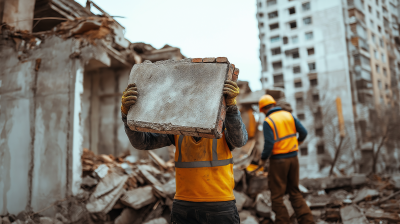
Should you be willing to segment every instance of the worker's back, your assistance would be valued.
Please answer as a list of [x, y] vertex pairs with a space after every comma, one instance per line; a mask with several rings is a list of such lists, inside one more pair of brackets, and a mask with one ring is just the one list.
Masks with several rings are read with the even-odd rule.
[[295, 121], [291, 113], [282, 110], [271, 113], [265, 120], [269, 125], [273, 131], [275, 143], [272, 152], [273, 155], [279, 154], [283, 154], [291, 152], [298, 151], [298, 143], [296, 135], [296, 130]]

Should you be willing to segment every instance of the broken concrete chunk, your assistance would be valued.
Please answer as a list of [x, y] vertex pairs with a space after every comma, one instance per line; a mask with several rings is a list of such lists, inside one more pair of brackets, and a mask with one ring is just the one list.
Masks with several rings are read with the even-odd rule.
[[234, 178], [236, 184], [237, 183], [241, 181], [245, 171], [241, 169], [234, 168], [233, 170], [234, 174]]
[[134, 172], [133, 171], [129, 164], [125, 163], [123, 163], [121, 164], [121, 168], [123, 168], [124, 169], [126, 174], [130, 175]]
[[139, 170], [143, 177], [146, 181], [147, 182], [152, 185], [161, 185], [161, 183], [152, 175], [145, 169], [141, 167], [139, 167]]
[[366, 174], [354, 174], [352, 177], [351, 181], [351, 185], [354, 186], [356, 186], [366, 184], [367, 180]]
[[394, 222], [399, 222], [400, 220], [399, 214], [397, 213], [393, 213], [385, 212], [382, 210], [375, 210], [371, 208], [372, 209], [368, 209], [365, 213], [367, 218], [374, 219], [378, 219], [383, 220], [381, 219], [388, 220]]
[[236, 206], [239, 213], [241, 211], [246, 201], [246, 196], [248, 196], [244, 194], [244, 193], [233, 190], [233, 191], [235, 198], [236, 202]]
[[379, 192], [377, 190], [373, 189], [363, 188], [357, 194], [354, 200], [352, 201], [355, 203], [357, 203], [366, 199], [366, 198], [370, 198], [371, 199], [375, 197], [379, 196]]
[[123, 187], [128, 178], [128, 175], [121, 176], [115, 173], [110, 173], [104, 178], [103, 178], [97, 186], [95, 190], [90, 197], [89, 202], [86, 206], [87, 210], [91, 213], [108, 213], [112, 208], [121, 195], [124, 193]]
[[98, 181], [95, 179], [89, 176], [87, 176], [83, 178], [82, 181], [81, 186], [85, 187], [89, 187], [89, 188], [94, 186], [98, 184]]
[[369, 223], [367, 219], [364, 215], [356, 205], [350, 205], [340, 209], [340, 213], [343, 224], [367, 224]]
[[54, 224], [54, 220], [52, 218], [46, 217], [40, 217], [39, 220], [40, 220], [40, 224]]
[[109, 169], [108, 166], [104, 165], [106, 164], [102, 164], [94, 171], [98, 177], [103, 178], [107, 175]]
[[62, 215], [63, 214], [58, 213], [55, 215], [55, 219], [62, 222], [63, 223], [70, 223], [70, 220], [69, 220]]
[[260, 223], [258, 222], [256, 217], [252, 216], [247, 217], [244, 221], [240, 222], [243, 224], [256, 224]]
[[400, 176], [399, 174], [395, 174], [397, 175], [393, 175], [391, 178], [391, 181], [394, 186], [396, 189], [400, 189]]
[[166, 219], [161, 217], [161, 218], [154, 219], [144, 223], [142, 224], [168, 224], [167, 220]]
[[120, 199], [122, 203], [135, 209], [139, 209], [143, 207], [156, 201], [156, 199], [154, 195], [153, 196], [152, 188], [151, 186], [147, 186], [125, 192], [125, 193]]
[[132, 163], [136, 163], [137, 162], [139, 158], [135, 156], [131, 155], [129, 157], [128, 155], [125, 159], [125, 161]]
[[325, 216], [327, 220], [330, 220], [335, 221], [340, 219], [341, 217], [340, 213], [340, 209], [338, 208], [327, 208], [325, 212]]
[[255, 208], [257, 213], [259, 216], [269, 218], [271, 215], [271, 211], [272, 211], [270, 206], [269, 206], [261, 200], [258, 200], [256, 203], [256, 208]]
[[228, 74], [229, 63], [195, 63], [184, 61], [174, 61], [170, 60], [153, 63], [149, 63], [135, 64], [130, 72], [129, 83], [136, 83], [140, 98], [135, 105], [130, 108], [127, 118], [129, 127], [133, 130], [170, 134], [185, 133], [186, 135], [215, 138], [220, 138], [222, 135], [222, 124], [225, 117], [225, 112], [223, 102], [223, 88], [225, 79], [232, 79], [232, 74]]
[[301, 193], [308, 193], [308, 189], [302, 185], [300, 183], [299, 185], [299, 189]]
[[120, 216], [117, 217], [114, 223], [117, 224], [130, 224], [134, 221], [132, 220], [136, 220], [138, 217], [140, 215], [138, 210], [135, 210], [131, 208], [125, 208], [120, 215]]
[[293, 217], [291, 216], [295, 213], [290, 201], [289, 200], [289, 195], [285, 195], [283, 198], [284, 201], [283, 202], [288, 212], [289, 216], [289, 217]]

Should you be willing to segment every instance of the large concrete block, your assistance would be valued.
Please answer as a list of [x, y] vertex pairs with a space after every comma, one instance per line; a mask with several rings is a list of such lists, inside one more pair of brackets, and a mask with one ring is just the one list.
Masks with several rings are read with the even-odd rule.
[[225, 101], [223, 95], [224, 80], [237, 80], [237, 76], [233, 65], [229, 63], [226, 58], [216, 60], [215, 58], [206, 58], [201, 61], [198, 59], [184, 59], [180, 61], [174, 61], [170, 60], [153, 63], [149, 62], [134, 65], [129, 78], [129, 83], [136, 83], [139, 95], [136, 104], [130, 108], [128, 115], [128, 125], [133, 130], [144, 132], [150, 132], [168, 134], [177, 134], [209, 138], [220, 138], [222, 135], [222, 128], [226, 110]]

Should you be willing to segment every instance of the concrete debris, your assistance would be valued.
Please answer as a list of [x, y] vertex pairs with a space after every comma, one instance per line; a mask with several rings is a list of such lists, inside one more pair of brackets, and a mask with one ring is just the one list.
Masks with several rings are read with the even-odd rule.
[[144, 223], [142, 224], [168, 224], [167, 220], [164, 218], [156, 218], [158, 219], [154, 219]]
[[87, 176], [83, 178], [82, 181], [81, 186], [83, 187], [87, 187], [89, 188], [94, 186], [98, 184], [98, 180], [96, 180], [96, 179], [89, 176]]
[[96, 173], [99, 178], [104, 178], [107, 174], [109, 169], [108, 166], [104, 165], [106, 164], [101, 164], [94, 172]]
[[151, 186], [146, 186], [129, 191], [125, 192], [123, 196], [121, 198], [121, 202], [126, 205], [135, 209], [139, 209], [143, 207], [156, 201], [156, 199], [153, 193], [152, 188]]
[[354, 223], [361, 224], [367, 224], [369, 223], [367, 219], [361, 210], [355, 205], [350, 205], [340, 209], [341, 218], [343, 223], [344, 224], [356, 224]]
[[259, 223], [257, 219], [255, 219], [257, 218], [253, 216], [249, 216], [244, 220], [240, 222], [243, 224], [257, 224]]
[[362, 188], [357, 194], [357, 195], [353, 201], [355, 203], [357, 203], [364, 200], [372, 200], [372, 198], [379, 196], [379, 191], [375, 189]]

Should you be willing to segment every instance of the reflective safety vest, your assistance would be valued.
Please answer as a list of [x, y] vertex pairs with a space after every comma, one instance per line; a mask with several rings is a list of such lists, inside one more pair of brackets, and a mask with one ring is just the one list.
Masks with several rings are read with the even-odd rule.
[[272, 151], [272, 155], [289, 153], [294, 151], [298, 151], [298, 143], [296, 133], [297, 133], [294, 119], [291, 113], [284, 111], [278, 111], [269, 115], [265, 120], [270, 126], [274, 133], [274, 138], [275, 142]]
[[208, 202], [229, 201], [235, 199], [233, 192], [234, 185], [233, 166], [233, 160], [232, 155], [225, 138], [225, 133], [222, 138], [218, 139], [201, 138], [200, 142], [196, 142], [192, 136], [174, 135], [176, 148], [175, 157], [176, 179], [176, 190], [175, 199], [194, 202]]

